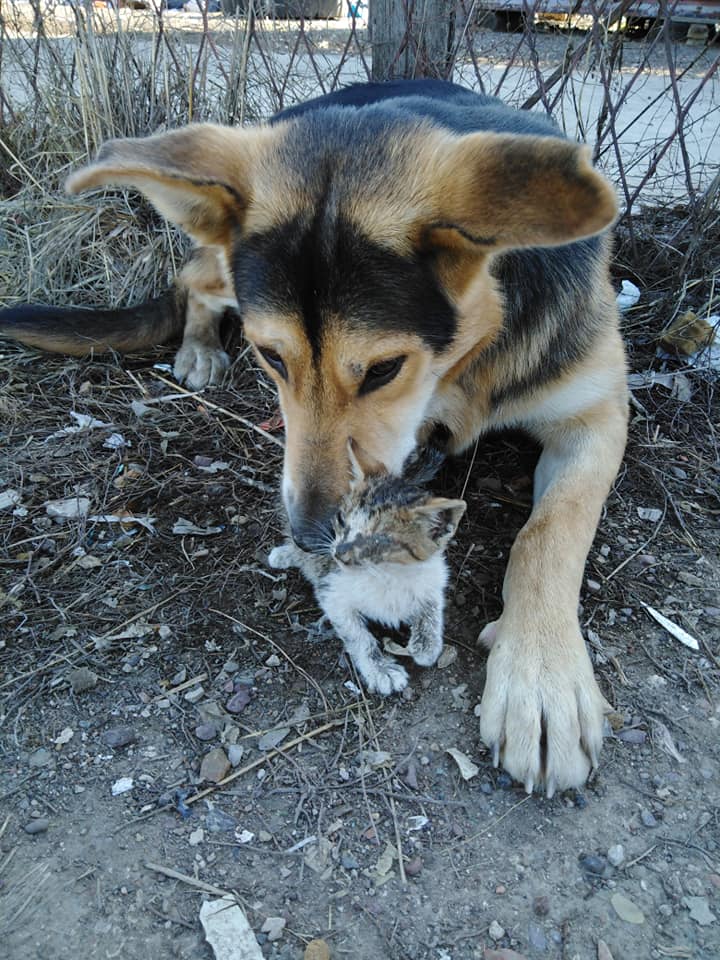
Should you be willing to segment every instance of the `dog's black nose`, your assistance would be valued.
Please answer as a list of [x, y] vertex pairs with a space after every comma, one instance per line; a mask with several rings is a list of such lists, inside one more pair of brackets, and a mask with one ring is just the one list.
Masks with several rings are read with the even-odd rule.
[[324, 519], [302, 518], [297, 521], [291, 519], [291, 533], [293, 541], [300, 549], [310, 553], [327, 552], [332, 539], [332, 514]]

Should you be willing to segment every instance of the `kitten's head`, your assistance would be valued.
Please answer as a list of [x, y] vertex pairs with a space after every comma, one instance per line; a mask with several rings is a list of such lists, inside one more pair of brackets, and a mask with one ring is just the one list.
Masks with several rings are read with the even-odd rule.
[[399, 477], [385, 475], [366, 478], [354, 463], [355, 477], [349, 492], [344, 498], [334, 522], [334, 535], [331, 551], [337, 562], [347, 566], [385, 562], [407, 564], [425, 560], [443, 551], [451, 539], [466, 508], [465, 501], [436, 497], [419, 485], [431, 477], [439, 465], [436, 456], [421, 464], [413, 463], [409, 474]]

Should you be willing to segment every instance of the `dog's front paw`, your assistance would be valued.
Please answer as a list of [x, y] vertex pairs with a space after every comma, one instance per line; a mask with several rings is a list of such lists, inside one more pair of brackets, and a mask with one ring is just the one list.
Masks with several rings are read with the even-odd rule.
[[198, 390], [210, 385], [219, 384], [230, 365], [230, 359], [227, 353], [218, 347], [211, 346], [195, 340], [186, 339], [176, 355], [173, 371], [175, 377], [179, 382], [184, 383], [192, 390]]
[[388, 696], [393, 693], [402, 691], [408, 685], [408, 675], [405, 669], [393, 659], [379, 654], [367, 663], [362, 665], [355, 663], [364, 685], [369, 692], [377, 693], [383, 696]]
[[499, 763], [530, 792], [536, 787], [544, 788], [549, 798], [558, 790], [581, 787], [597, 763], [602, 744], [603, 714], [607, 706], [594, 678], [590, 661], [578, 625], [569, 625], [552, 632], [550, 625], [542, 628], [510, 629], [501, 618], [482, 640], [492, 642], [487, 668], [487, 678], [481, 704], [481, 736], [492, 750], [495, 766]]

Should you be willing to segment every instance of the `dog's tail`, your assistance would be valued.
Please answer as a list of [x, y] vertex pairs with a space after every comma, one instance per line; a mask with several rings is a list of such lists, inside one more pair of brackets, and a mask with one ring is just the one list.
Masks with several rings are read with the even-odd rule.
[[32, 304], [21, 305], [0, 311], [0, 336], [46, 351], [74, 356], [85, 356], [110, 352], [128, 353], [161, 344], [181, 334], [184, 326], [187, 292], [179, 287], [174, 287], [159, 297], [134, 307], [106, 310], [47, 306]]

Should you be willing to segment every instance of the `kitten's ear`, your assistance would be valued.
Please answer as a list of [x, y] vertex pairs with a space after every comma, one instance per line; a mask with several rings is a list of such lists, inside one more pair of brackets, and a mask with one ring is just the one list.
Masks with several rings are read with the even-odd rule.
[[443, 549], [453, 536], [467, 507], [466, 501], [435, 497], [426, 503], [414, 508], [417, 513], [427, 515], [430, 521], [430, 536]]

